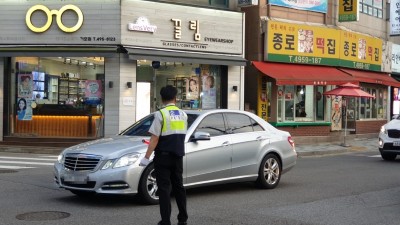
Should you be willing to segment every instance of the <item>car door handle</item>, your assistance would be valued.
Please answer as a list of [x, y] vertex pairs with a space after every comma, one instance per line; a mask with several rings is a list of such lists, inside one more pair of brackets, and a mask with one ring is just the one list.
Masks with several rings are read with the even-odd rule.
[[229, 141], [226, 141], [222, 143], [223, 148], [224, 147], [229, 145]]
[[268, 137], [264, 136], [259, 136], [255, 139], [258, 141], [260, 141], [268, 139]]

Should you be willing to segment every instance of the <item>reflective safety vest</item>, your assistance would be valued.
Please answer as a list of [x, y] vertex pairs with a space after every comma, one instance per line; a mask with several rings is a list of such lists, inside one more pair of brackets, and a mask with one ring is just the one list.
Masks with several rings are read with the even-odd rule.
[[184, 145], [184, 141], [187, 129], [187, 116], [184, 112], [174, 105], [170, 105], [160, 110], [163, 120], [162, 128], [160, 138], [159, 136], [159, 141], [155, 150], [157, 155], [157, 152], [167, 152], [172, 153], [178, 156], [185, 156]]

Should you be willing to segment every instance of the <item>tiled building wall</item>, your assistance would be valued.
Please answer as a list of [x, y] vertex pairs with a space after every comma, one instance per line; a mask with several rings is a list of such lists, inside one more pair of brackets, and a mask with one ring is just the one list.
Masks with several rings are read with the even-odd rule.
[[293, 136], [329, 136], [330, 134], [330, 126], [293, 126], [291, 127], [278, 127], [278, 129], [283, 130], [288, 132]]
[[360, 134], [375, 133], [379, 133], [381, 126], [388, 122], [385, 120], [377, 120], [375, 121], [356, 121], [356, 134]]

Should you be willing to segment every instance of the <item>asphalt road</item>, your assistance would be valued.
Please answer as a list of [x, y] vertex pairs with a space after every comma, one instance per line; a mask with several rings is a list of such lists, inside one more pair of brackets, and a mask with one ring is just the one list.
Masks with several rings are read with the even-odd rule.
[[[373, 151], [356, 151], [334, 155], [300, 157], [294, 169], [283, 176], [278, 187], [273, 190], [261, 190], [256, 188], [253, 183], [245, 183], [214, 186], [187, 190], [188, 198], [189, 224], [198, 225], [304, 225], [366, 225], [373, 224], [398, 225], [400, 220], [400, 158], [393, 162], [384, 161]], [[143, 205], [135, 196], [97, 196], [85, 199], [78, 198], [67, 191], [57, 188], [53, 182], [52, 166], [47, 164], [55, 160], [54, 156], [26, 154], [0, 153], [0, 225], [52, 224], [80, 224], [147, 225], [157, 224], [159, 217], [158, 206]], [[1, 166], [15, 165], [9, 161], [24, 161], [27, 168], [1, 169]], [[172, 223], [176, 223], [176, 207], [173, 202]], [[37, 162], [31, 165], [27, 162]], [[17, 159], [22, 157], [27, 159]]]

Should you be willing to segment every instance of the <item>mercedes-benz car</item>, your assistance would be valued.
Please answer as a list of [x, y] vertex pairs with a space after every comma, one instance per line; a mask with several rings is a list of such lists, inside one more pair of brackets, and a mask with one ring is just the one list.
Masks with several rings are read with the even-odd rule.
[[395, 160], [398, 154], [399, 156], [400, 154], [400, 116], [394, 116], [393, 119], [381, 127], [378, 140], [379, 142], [379, 149], [381, 156], [384, 160], [390, 160], [388, 161]]
[[[236, 110], [219, 109], [206, 111], [186, 111], [188, 118], [188, 129], [185, 141], [185, 155], [183, 160], [184, 168], [183, 174], [184, 184], [187, 188], [223, 183], [252, 181], [257, 183], [260, 188], [273, 189], [278, 185], [282, 174], [288, 171], [295, 166], [297, 158], [294, 142], [288, 132], [277, 129], [253, 113]], [[95, 193], [112, 194], [139, 194], [144, 201], [149, 204], [158, 204], [157, 186], [152, 163], [145, 167], [139, 165], [140, 161], [144, 156], [147, 148], [150, 135], [148, 131], [155, 115], [150, 114], [117, 135], [83, 143], [65, 149], [59, 156], [54, 166], [54, 178], [59, 187], [66, 189], [79, 196], [84, 196]]]

